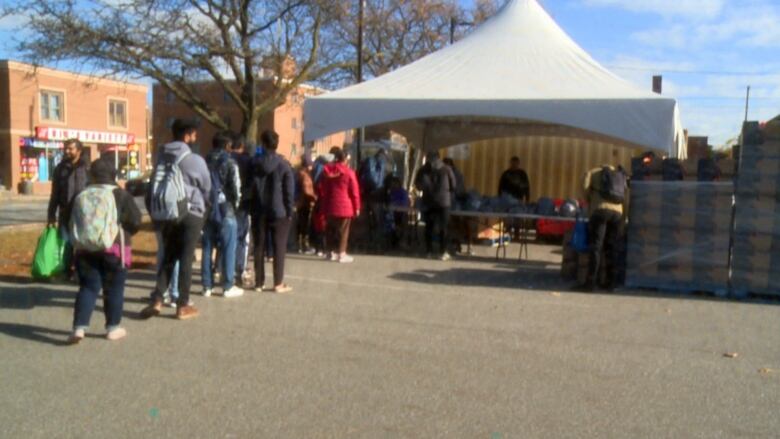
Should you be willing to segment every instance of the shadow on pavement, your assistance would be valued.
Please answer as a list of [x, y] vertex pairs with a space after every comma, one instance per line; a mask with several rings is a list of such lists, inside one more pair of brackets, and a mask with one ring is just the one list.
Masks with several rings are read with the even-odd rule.
[[[56, 330], [37, 326], [22, 324], [16, 324], [0, 322], [0, 333], [13, 337], [57, 346], [70, 346], [66, 339], [70, 335], [70, 331], [62, 330]], [[86, 335], [89, 337], [97, 337], [94, 335]]]

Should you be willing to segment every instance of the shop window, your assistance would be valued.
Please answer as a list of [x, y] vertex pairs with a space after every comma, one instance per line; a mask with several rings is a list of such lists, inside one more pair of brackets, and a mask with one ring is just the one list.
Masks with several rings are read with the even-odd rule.
[[109, 102], [109, 127], [116, 128], [127, 128], [127, 103], [126, 101], [110, 99]]
[[40, 92], [40, 101], [41, 119], [47, 121], [51, 121], [64, 122], [64, 93], [52, 91], [44, 90]]

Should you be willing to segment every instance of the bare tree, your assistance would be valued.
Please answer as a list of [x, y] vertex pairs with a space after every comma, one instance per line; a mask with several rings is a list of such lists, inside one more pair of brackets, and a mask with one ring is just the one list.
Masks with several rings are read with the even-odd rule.
[[[153, 79], [208, 122], [221, 129], [229, 128], [222, 115], [205, 100], [201, 92], [203, 82], [217, 83], [242, 114], [241, 133], [256, 140], [259, 118], [286, 101], [287, 95], [305, 81], [338, 86], [353, 83], [356, 78], [357, 50], [357, 0], [5, 0], [0, 13], [23, 17], [25, 36], [18, 46], [22, 54], [35, 64], [75, 61], [102, 75]], [[364, 64], [369, 77], [378, 76], [415, 60], [446, 45], [451, 17], [472, 17], [476, 12], [462, 10], [455, 0], [366, 0]], [[273, 87], [259, 87], [262, 69], [273, 71]]]
[[[261, 116], [284, 102], [288, 94], [306, 80], [320, 76], [341, 66], [337, 64], [324, 65], [319, 58], [323, 24], [333, 18], [329, 16], [334, 10], [327, 1], [307, 0], [13, 0], [3, 11], [24, 16], [30, 36], [18, 45], [24, 55], [37, 64], [66, 60], [77, 61], [102, 74], [127, 77], [148, 77], [158, 82], [205, 120], [223, 130], [229, 125], [199, 92], [199, 83], [206, 81], [217, 82], [242, 113], [241, 132], [250, 138], [256, 138], [258, 121]], [[262, 68], [272, 69], [274, 86], [262, 93], [258, 85]], [[287, 60], [295, 60], [295, 69]]]

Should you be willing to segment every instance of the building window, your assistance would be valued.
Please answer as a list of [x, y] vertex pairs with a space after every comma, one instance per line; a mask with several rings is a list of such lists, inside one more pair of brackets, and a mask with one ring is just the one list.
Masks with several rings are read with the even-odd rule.
[[119, 100], [109, 99], [109, 127], [116, 128], [127, 128], [127, 102]]
[[64, 93], [51, 91], [40, 91], [40, 102], [41, 118], [42, 120], [64, 122]]
[[232, 99], [228, 91], [226, 90], [224, 91], [223, 92], [223, 102], [226, 103], [230, 103]]
[[173, 103], [175, 99], [173, 92], [169, 91], [166, 94], [166, 102], [169, 103]]
[[294, 143], [292, 143], [291, 148], [291, 158], [293, 158], [297, 156], [297, 145]]
[[166, 127], [169, 129], [171, 129], [173, 124], [176, 119], [172, 117], [169, 117], [166, 122]]
[[297, 129], [298, 127], [297, 118], [292, 118], [292, 129]]

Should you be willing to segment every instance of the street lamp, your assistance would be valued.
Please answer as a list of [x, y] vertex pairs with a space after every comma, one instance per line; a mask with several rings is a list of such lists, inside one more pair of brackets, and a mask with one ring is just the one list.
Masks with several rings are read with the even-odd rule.
[[[358, 37], [357, 58], [358, 56], [357, 65], [357, 82], [360, 83], [363, 81], [363, 49], [364, 27], [364, 16], [365, 0], [359, 0], [358, 23]], [[358, 133], [356, 145], [356, 156], [357, 164], [359, 167], [362, 160], [362, 144], [364, 135], [364, 127], [360, 127]]]

